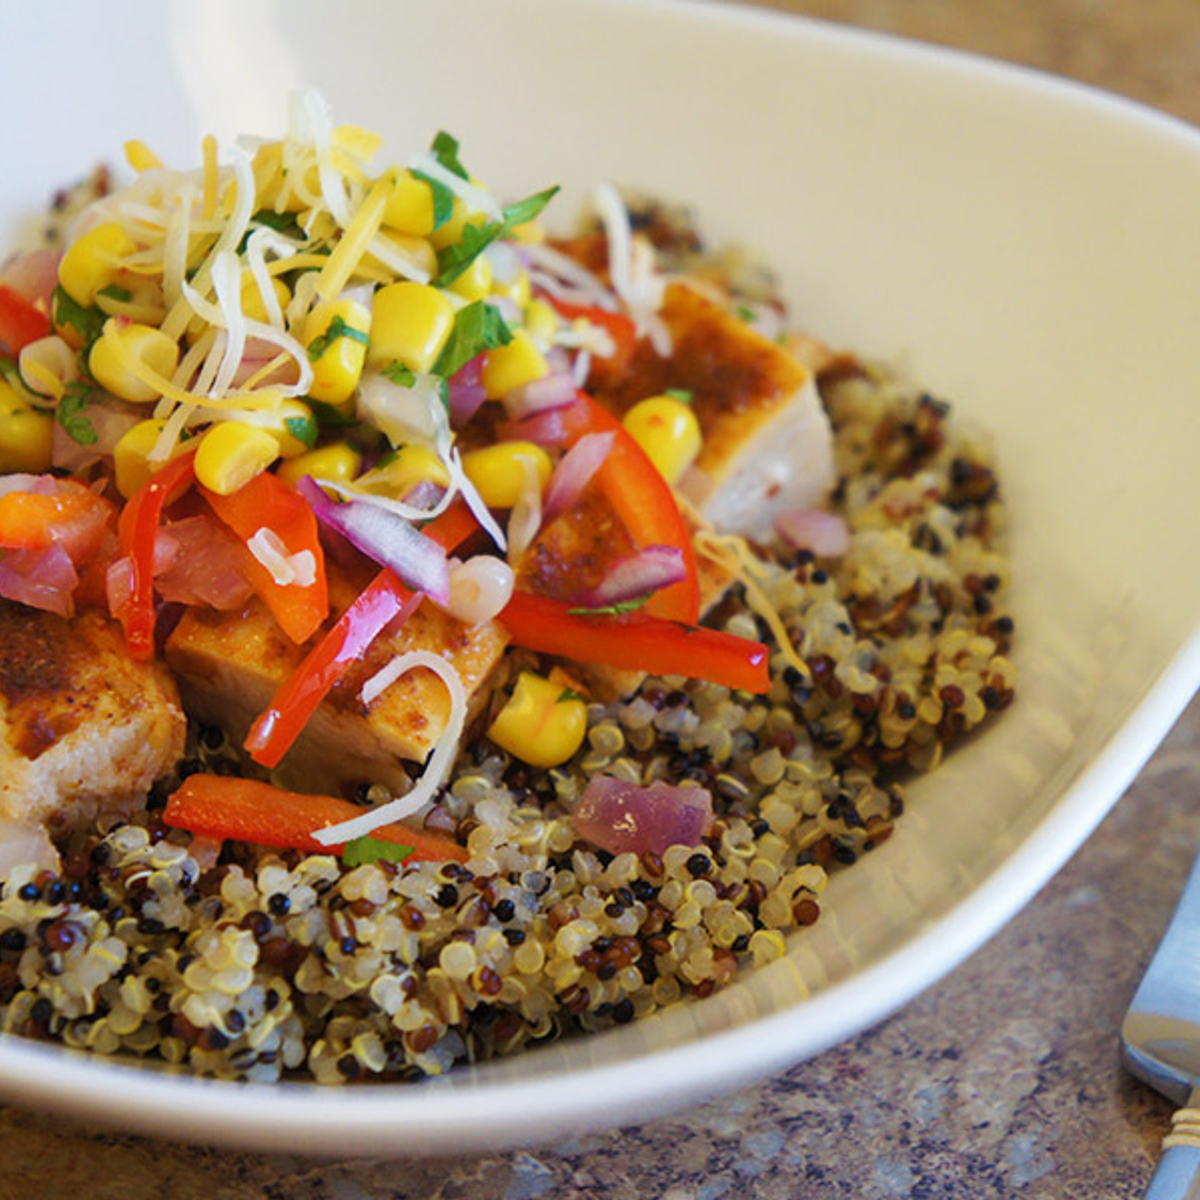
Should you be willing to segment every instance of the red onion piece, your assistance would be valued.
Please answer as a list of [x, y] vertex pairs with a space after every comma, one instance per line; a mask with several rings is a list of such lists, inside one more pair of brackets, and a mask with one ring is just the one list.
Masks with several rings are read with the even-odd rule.
[[500, 423], [497, 429], [497, 437], [504, 440], [527, 440], [543, 446], [553, 447], [565, 445], [571, 438], [579, 423], [576, 419], [578, 400], [566, 406], [537, 413], [519, 420], [507, 420]]
[[849, 544], [849, 532], [845, 522], [840, 515], [817, 509], [794, 509], [775, 514], [774, 521], [776, 531], [783, 540], [796, 549], [804, 549], [821, 556], [837, 556], [845, 553]]
[[677, 547], [664, 545], [652, 545], [615, 561], [595, 587], [578, 598], [581, 606], [598, 608], [618, 604], [646, 596], [687, 578], [681, 550]]
[[[224, 526], [207, 516], [202, 515], [167, 524], [158, 533], [155, 546], [155, 588], [162, 599], [171, 602], [212, 607], [220, 611], [231, 611], [244, 605], [254, 592], [243, 571], [249, 554], [244, 545]], [[159, 547], [170, 553], [161, 555]]]
[[49, 249], [38, 249], [17, 256], [0, 268], [0, 285], [9, 288], [47, 314], [50, 310], [52, 293], [58, 281], [59, 253]]
[[36, 608], [66, 617], [72, 616], [74, 612], [73, 592], [79, 581], [71, 556], [59, 541], [45, 549], [7, 551], [0, 559], [0, 596]]
[[504, 396], [503, 403], [510, 418], [518, 420], [538, 413], [565, 407], [575, 400], [576, 386], [569, 370], [564, 372], [554, 372], [515, 389]]
[[448, 381], [448, 398], [452, 428], [459, 430], [471, 419], [486, 400], [486, 392], [481, 381], [483, 355], [477, 355], [465, 363]]
[[635, 785], [606, 775], [596, 775], [589, 782], [573, 815], [578, 834], [598, 847], [611, 853], [663, 853], [672, 845], [698, 846], [712, 822], [712, 796], [706, 789], [695, 787], [676, 787], [660, 782], [645, 786]]
[[85, 445], [72, 438], [58, 422], [53, 425], [52, 462], [55, 467], [70, 471], [79, 471], [102, 458], [111, 456], [116, 444], [126, 432], [141, 421], [144, 417], [126, 409], [107, 405], [102, 402], [91, 402], [84, 413], [97, 437], [95, 442]]
[[613, 431], [585, 434], [563, 457], [557, 465], [549, 481], [543, 503], [543, 521], [548, 522], [573, 505], [611, 451], [615, 435]]
[[[282, 353], [279, 346], [272, 342], [253, 337], [246, 340], [242, 357], [234, 373], [231, 383], [233, 387], [241, 386]], [[268, 375], [259, 380], [259, 386], [294, 384], [298, 378], [298, 367], [294, 360], [289, 358]]]
[[319, 521], [340, 533], [366, 555], [382, 565], [389, 567], [410, 587], [426, 593], [440, 604], [448, 599], [449, 575], [445, 550], [431, 539], [418, 532], [409, 522], [390, 510], [366, 500], [337, 503], [330, 499], [311, 476], [305, 476], [297, 485], [297, 489], [310, 505]]

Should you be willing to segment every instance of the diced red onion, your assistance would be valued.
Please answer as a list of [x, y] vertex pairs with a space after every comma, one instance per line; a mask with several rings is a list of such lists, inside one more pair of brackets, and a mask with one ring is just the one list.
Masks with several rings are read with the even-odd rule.
[[4, 265], [0, 272], [0, 284], [9, 288], [47, 314], [50, 312], [51, 297], [58, 280], [59, 253], [50, 249], [38, 249], [17, 256]]
[[72, 616], [74, 612], [73, 592], [79, 581], [73, 562], [62, 543], [56, 542], [44, 549], [7, 551], [0, 559], [0, 596], [36, 608], [66, 617]]
[[0, 880], [7, 880], [15, 868], [25, 865], [31, 865], [57, 873], [61, 866], [58, 853], [43, 827], [39, 825], [0, 818]]
[[548, 522], [573, 505], [609, 454], [615, 438], [615, 431], [586, 434], [576, 442], [557, 464], [548, 484], [543, 503], [543, 521]]
[[[239, 387], [283, 353], [278, 345], [260, 338], [247, 338], [242, 356], [234, 372], [230, 387]], [[284, 385], [297, 383], [298, 367], [295, 360], [287, 356], [280, 366], [258, 381], [260, 386], [272, 384]]]
[[442, 805], [435, 805], [426, 813], [423, 824], [425, 828], [448, 834], [455, 834], [458, 822]]
[[420, 510], [432, 510], [442, 499], [446, 491], [444, 487], [431, 480], [425, 479], [417, 482], [399, 498], [405, 504]]
[[56, 420], [54, 425], [52, 443], [52, 462], [55, 467], [70, 471], [79, 471], [102, 458], [111, 456], [116, 444], [126, 432], [141, 421], [143, 417], [126, 409], [108, 405], [102, 402], [92, 402], [87, 407], [85, 416], [97, 436], [95, 442], [86, 445], [74, 440]]
[[844, 520], [840, 515], [817, 509], [794, 509], [775, 514], [774, 521], [776, 531], [783, 540], [796, 549], [804, 549], [822, 557], [837, 556], [845, 553], [849, 544], [849, 532]]
[[366, 499], [339, 503], [332, 501], [311, 476], [305, 476], [296, 487], [311, 506], [318, 520], [339, 532], [366, 555], [382, 565], [389, 567], [408, 585], [427, 594], [440, 603], [444, 603], [448, 595], [448, 566], [445, 550], [395, 513]]
[[572, 403], [576, 395], [576, 385], [569, 370], [552, 373], [517, 388], [504, 395], [503, 404], [510, 418], [517, 420], [541, 412], [562, 408]]
[[448, 398], [452, 428], [459, 430], [475, 415], [486, 399], [486, 391], [481, 381], [483, 355], [477, 355], [465, 363], [448, 381]]
[[578, 597], [578, 602], [585, 607], [605, 607], [644, 597], [684, 579], [687, 573], [679, 547], [663, 545], [652, 545], [615, 561], [594, 588]]
[[506, 440], [528, 440], [540, 445], [552, 447], [565, 445], [571, 438], [573, 430], [577, 425], [570, 420], [576, 415], [577, 401], [564, 407], [540, 412], [519, 420], [502, 421], [497, 428], [497, 437]]
[[634, 785], [610, 776], [596, 775], [589, 781], [573, 814], [576, 829], [580, 836], [609, 853], [663, 853], [672, 845], [698, 846], [712, 822], [712, 797], [708, 790], [697, 787], [678, 787], [659, 782], [646, 786]]
[[[156, 590], [163, 600], [185, 604], [204, 605], [222, 611], [231, 611], [244, 605], [254, 592], [245, 575], [247, 552], [243, 544], [224, 526], [208, 516], [201, 515], [168, 524], [161, 529], [156, 537], [154, 566]], [[160, 546], [174, 550], [168, 555], [160, 555]]]

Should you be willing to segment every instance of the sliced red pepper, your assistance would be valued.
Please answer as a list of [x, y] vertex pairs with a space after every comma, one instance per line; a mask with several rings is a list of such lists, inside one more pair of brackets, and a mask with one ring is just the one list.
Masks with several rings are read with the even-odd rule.
[[[188, 777], [167, 803], [163, 816], [164, 824], [216, 840], [230, 839], [257, 845], [294, 849], [308, 853], [342, 855], [344, 844], [326, 846], [316, 841], [312, 833], [362, 815], [362, 809], [335, 797], [290, 792], [258, 781], [228, 776], [197, 774]], [[447, 837], [399, 824], [389, 824], [371, 832], [372, 839], [412, 848], [411, 861], [466, 861], [467, 849]]]
[[563, 602], [527, 593], [515, 593], [498, 618], [518, 646], [580, 662], [598, 663], [621, 669], [646, 671], [656, 675], [681, 675], [755, 693], [764, 693], [770, 688], [769, 651], [762, 643], [702, 627], [661, 619], [642, 611], [613, 615], [583, 615]]
[[[257, 762], [268, 767], [277, 766], [331, 688], [341, 679], [352, 664], [359, 659], [382, 630], [397, 618], [405, 619], [420, 601], [421, 594], [410, 591], [387, 567], [377, 575], [276, 692], [269, 706], [254, 722], [243, 746]], [[455, 504], [422, 530], [449, 551], [466, 539], [479, 526], [464, 504]]]
[[547, 292], [539, 292], [540, 296], [558, 311], [560, 315], [570, 320], [582, 318], [607, 331], [613, 339], [615, 348], [614, 353], [609, 359], [618, 369], [625, 364], [632, 355], [638, 340], [637, 330], [634, 321], [624, 314], [596, 306], [568, 302]]
[[124, 628], [128, 651], [133, 659], [146, 660], [153, 656], [155, 622], [153, 568], [155, 541], [164, 508], [177, 492], [184, 490], [194, 481], [194, 451], [190, 451], [170, 461], [127, 501], [119, 517], [118, 532], [122, 554], [129, 558], [131, 566], [131, 593], [128, 603], [118, 615]]
[[50, 335], [51, 325], [48, 315], [38, 309], [29, 301], [7, 286], [0, 285], [0, 342], [13, 358], [28, 344]]
[[57, 541], [63, 541], [72, 557], [81, 556], [100, 539], [113, 507], [85, 487], [62, 483], [53, 495], [24, 491], [10, 492], [0, 497], [0, 548], [43, 550]]
[[262, 472], [232, 494], [223, 496], [204, 488], [201, 492], [214, 512], [244, 543], [264, 528], [278, 535], [291, 556], [308, 550], [315, 559], [315, 575], [313, 583], [307, 586], [277, 583], [270, 571], [254, 558], [247, 564], [247, 578], [287, 636], [299, 645], [315, 634], [329, 613], [328, 589], [323, 551], [320, 543], [316, 518], [310, 506], [290, 484], [269, 472]]

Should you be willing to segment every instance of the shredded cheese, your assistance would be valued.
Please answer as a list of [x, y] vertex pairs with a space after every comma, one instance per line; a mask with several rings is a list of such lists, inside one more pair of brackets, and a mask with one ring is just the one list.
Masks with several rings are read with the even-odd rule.
[[316, 578], [316, 561], [313, 552], [307, 549], [291, 554], [282, 539], [274, 530], [265, 526], [260, 528], [245, 542], [252, 555], [270, 574], [274, 582], [280, 586], [311, 587]]
[[216, 212], [218, 194], [219, 176], [217, 161], [217, 140], [212, 134], [206, 134], [202, 141], [203, 173], [203, 194], [202, 217], [206, 220], [211, 220]]
[[369, 706], [395, 681], [412, 669], [422, 667], [433, 672], [445, 684], [452, 705], [447, 725], [418, 781], [404, 796], [351, 820], [313, 832], [314, 839], [327, 847], [369, 835], [378, 828], [416, 812], [435, 796], [456, 756], [467, 714], [467, 696], [461, 677], [453, 666], [438, 655], [418, 650], [399, 655], [366, 682], [361, 693], [362, 702]]
[[317, 295], [323, 300], [330, 300], [336, 297], [343, 289], [380, 228], [390, 189], [388, 181], [382, 178], [376, 182], [323, 266], [317, 285]]
[[469, 211], [482, 213], [495, 222], [503, 218], [502, 208], [489, 192], [447, 169], [432, 155], [427, 153], [414, 156], [409, 162], [409, 169], [418, 171], [446, 187], [462, 202]]

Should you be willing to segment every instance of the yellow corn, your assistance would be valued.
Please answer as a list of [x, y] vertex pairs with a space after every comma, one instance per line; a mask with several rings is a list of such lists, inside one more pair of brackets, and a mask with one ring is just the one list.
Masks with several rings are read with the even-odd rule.
[[544, 377], [549, 371], [548, 363], [528, 332], [522, 329], [517, 331], [510, 342], [487, 353], [481, 373], [481, 380], [488, 398], [499, 399], [515, 389]]
[[469, 212], [464, 202], [456, 197], [453, 202], [452, 215], [444, 224], [430, 234], [430, 240], [435, 249], [440, 250], [460, 242], [466, 225], [482, 225], [488, 223], [488, 217], [483, 212]]
[[[389, 242], [409, 259], [416, 268], [423, 271], [431, 278], [437, 274], [437, 264], [436, 253], [427, 238], [385, 230], [384, 234]], [[391, 267], [386, 266], [373, 254], [368, 251], [364, 256], [355, 272], [356, 276], [368, 277], [367, 270], [378, 270], [384, 272], [386, 278], [393, 279], [396, 271]]]
[[[120, 360], [108, 338], [104, 337], [95, 342], [90, 353], [88, 362], [90, 373], [107, 390], [117, 397], [134, 402], [150, 402], [158, 399], [161, 393], [131, 373]], [[178, 362], [179, 352], [178, 344], [160, 330], [148, 325], [129, 323], [116, 328], [115, 337], [132, 356], [163, 377], [170, 377]]]
[[559, 316], [551, 305], [541, 300], [532, 300], [525, 311], [524, 326], [537, 346], [543, 350], [549, 347], [560, 325]]
[[512, 508], [525, 489], [526, 464], [530, 464], [536, 473], [540, 487], [544, 489], [552, 471], [553, 464], [547, 452], [536, 443], [516, 440], [497, 443], [465, 454], [462, 460], [463, 470], [489, 508]]
[[392, 189], [387, 201], [383, 219], [384, 225], [405, 234], [426, 237], [433, 231], [434, 211], [432, 192], [428, 184], [417, 178], [409, 170], [399, 170], [391, 173]]
[[587, 709], [583, 701], [571, 696], [568, 689], [542, 676], [525, 671], [519, 677], [511, 698], [498, 713], [488, 731], [488, 736], [503, 749], [529, 765], [546, 768], [562, 764], [580, 748], [587, 728]]
[[201, 441], [195, 458], [195, 474], [201, 485], [220, 495], [231, 495], [268, 467], [279, 455], [279, 446], [275, 436], [263, 429], [237, 421], [225, 421], [210, 428]]
[[371, 313], [365, 306], [353, 300], [339, 299], [317, 304], [310, 312], [305, 322], [303, 339], [311, 354], [314, 342], [328, 337], [331, 325], [338, 320], [345, 331], [326, 341], [322, 352], [312, 363], [313, 381], [308, 394], [314, 398], [335, 405], [342, 404], [354, 394], [362, 373], [367, 351], [366, 341], [371, 331]]
[[348, 484], [361, 470], [362, 454], [347, 442], [337, 442], [307, 452], [284, 462], [277, 468], [277, 474], [288, 483], [294, 484], [307, 475], [320, 479]]
[[97, 291], [112, 284], [120, 271], [120, 260], [136, 250], [134, 242], [119, 224], [108, 222], [96, 226], [80, 237], [68, 248], [59, 265], [59, 283], [71, 298], [81, 305], [89, 306], [94, 302]]
[[465, 271], [449, 286], [448, 290], [469, 301], [481, 300], [489, 294], [493, 278], [493, 270], [490, 260], [483, 254], [478, 254]]
[[140, 174], [147, 170], [159, 168], [164, 165], [159, 157], [141, 140], [132, 139], [126, 141], [123, 146], [126, 160], [131, 168]]
[[665, 394], [644, 399], [628, 410], [622, 423], [668, 482], [675, 485], [698, 456], [702, 443], [700, 426], [690, 404]]
[[40, 412], [30, 404], [6, 381], [0, 380], [0, 473], [28, 472], [39, 473], [47, 470], [51, 464], [54, 419], [51, 414]]
[[512, 300], [522, 311], [531, 303], [531, 287], [528, 272], [522, 269], [515, 275], [513, 279], [505, 283], [493, 281], [492, 294], [499, 296], [505, 296]]
[[316, 433], [316, 423], [310, 407], [299, 400], [288, 398], [282, 400], [277, 408], [252, 423], [269, 434], [276, 440], [280, 458], [291, 459], [305, 454], [311, 449]]
[[427, 372], [432, 368], [451, 333], [454, 323], [454, 309], [446, 294], [431, 286], [404, 281], [384, 286], [375, 295], [371, 343], [368, 353], [368, 364], [373, 368], [384, 368], [395, 361], [416, 372]]
[[[164, 429], [165, 421], [147, 419], [130, 428], [117, 442], [113, 450], [116, 486], [122, 496], [129, 498], [167, 463], [150, 463], [149, 456]], [[172, 453], [173, 457], [190, 450], [190, 442], [178, 441]]]
[[383, 463], [357, 480], [357, 485], [372, 493], [401, 499], [419, 483], [429, 482], [442, 487], [450, 486], [450, 474], [444, 462], [429, 448], [416, 444], [411, 444], [402, 447]]
[[[242, 272], [240, 288], [240, 301], [243, 313], [249, 319], [265, 323], [269, 318], [262, 294], [252, 272], [247, 270]], [[283, 280], [277, 277], [272, 277], [271, 284], [281, 312], [285, 310], [291, 299], [291, 291]]]

